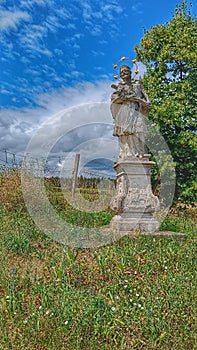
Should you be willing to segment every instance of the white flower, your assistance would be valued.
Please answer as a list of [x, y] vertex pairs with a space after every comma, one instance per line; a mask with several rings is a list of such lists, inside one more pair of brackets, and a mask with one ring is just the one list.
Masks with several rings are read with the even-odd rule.
[[6, 297], [7, 301], [10, 297], [8, 294]]
[[27, 324], [28, 320], [24, 320], [23, 323], [26, 324]]
[[130, 302], [134, 301], [132, 300], [134, 299], [129, 299]]
[[43, 309], [42, 308], [41, 304], [39, 307], [39, 310]]
[[125, 283], [128, 283], [128, 280], [125, 280]]
[[137, 273], [137, 271], [134, 271], [135, 276]]
[[114, 311], [115, 311], [115, 307], [112, 307], [111, 310]]
[[49, 314], [49, 310], [47, 310], [45, 314], [48, 315]]
[[136, 297], [139, 297], [139, 295], [140, 294], [136, 293]]
[[119, 297], [120, 296], [115, 296], [115, 300], [116, 298], [118, 301]]
[[66, 326], [68, 324], [68, 320], [67, 319], [64, 323]]
[[125, 285], [124, 287], [126, 290], [127, 286], [127, 285]]
[[138, 306], [140, 309], [142, 305], [140, 304], [138, 304]]

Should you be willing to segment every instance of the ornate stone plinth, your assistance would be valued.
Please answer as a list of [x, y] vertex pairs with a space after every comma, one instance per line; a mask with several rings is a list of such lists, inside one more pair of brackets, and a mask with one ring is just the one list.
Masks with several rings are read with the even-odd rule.
[[153, 195], [151, 185], [151, 169], [155, 163], [149, 160], [149, 155], [147, 154], [141, 158], [133, 157], [128, 157], [124, 160], [119, 159], [114, 168], [117, 173], [116, 195], [112, 198], [110, 205], [112, 210], [116, 212], [117, 215], [111, 220], [111, 228], [121, 234], [135, 230], [139, 230], [148, 232], [152, 232], [159, 229], [159, 224], [152, 214], [159, 209], [159, 201], [157, 197]]

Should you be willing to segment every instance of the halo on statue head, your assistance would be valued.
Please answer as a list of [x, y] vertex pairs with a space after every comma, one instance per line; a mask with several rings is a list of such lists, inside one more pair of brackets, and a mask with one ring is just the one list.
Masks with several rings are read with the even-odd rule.
[[[113, 69], [116, 70], [117, 70], [119, 63], [124, 62], [122, 61], [127, 61], [127, 60], [131, 62], [135, 65], [135, 70], [134, 72], [136, 76], [139, 72], [138, 66], [137, 65], [137, 61], [136, 59], [132, 59], [128, 57], [122, 56], [124, 57], [122, 57], [114, 64], [113, 65]], [[117, 74], [113, 74], [115, 75], [113, 76], [115, 80], [119, 80], [118, 73]], [[128, 67], [130, 68], [129, 65]], [[121, 67], [120, 68], [121, 70]]]

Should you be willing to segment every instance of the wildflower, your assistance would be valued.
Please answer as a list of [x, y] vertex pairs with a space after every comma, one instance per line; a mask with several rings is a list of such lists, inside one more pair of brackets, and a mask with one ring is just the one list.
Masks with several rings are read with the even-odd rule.
[[139, 297], [139, 295], [140, 294], [136, 293], [136, 297]]
[[22, 322], [25, 324], [27, 324], [28, 320], [27, 319]]
[[127, 285], [125, 285], [124, 287], [126, 290], [127, 286]]
[[68, 324], [68, 320], [67, 319], [64, 323], [66, 326]]
[[49, 314], [49, 310], [47, 310], [45, 314], [48, 315]]
[[140, 304], [138, 304], [138, 307], [141, 308], [143, 306]]
[[119, 297], [120, 296], [115, 296], [115, 300], [116, 298], [118, 301]]
[[134, 299], [129, 299], [130, 302], [134, 301], [132, 300]]
[[115, 311], [115, 307], [112, 307], [111, 310], [114, 311]]
[[134, 271], [135, 276], [137, 273], [137, 271]]
[[42, 308], [41, 304], [39, 307], [39, 310], [43, 309]]
[[10, 297], [8, 294], [6, 297], [6, 299], [7, 301]]

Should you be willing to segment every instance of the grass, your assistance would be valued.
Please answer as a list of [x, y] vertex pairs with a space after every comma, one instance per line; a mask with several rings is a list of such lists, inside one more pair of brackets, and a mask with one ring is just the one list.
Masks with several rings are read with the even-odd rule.
[[[28, 214], [21, 205], [16, 208], [16, 200], [13, 201], [14, 209], [9, 202], [8, 196], [5, 207], [1, 206], [0, 213], [1, 226], [0, 241], [1, 250], [0, 257], [1, 266], [0, 275], [0, 349], [5, 350], [98, 350], [126, 349], [163, 350], [183, 350], [196, 348], [196, 282], [196, 226], [194, 217], [189, 215], [189, 211], [173, 212], [163, 223], [162, 229], [185, 232], [185, 238], [144, 236], [138, 235], [132, 238], [127, 236], [112, 244], [95, 249], [75, 249], [56, 243], [39, 231]], [[103, 219], [110, 221], [110, 213], [103, 211], [97, 224], [102, 225]], [[59, 210], [65, 213], [71, 210], [61, 198]], [[72, 212], [72, 220], [78, 221], [78, 210]], [[92, 220], [87, 215], [84, 221]], [[56, 201], [52, 195], [51, 201]]]

